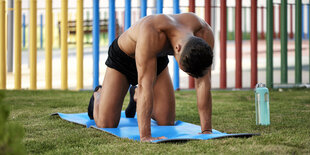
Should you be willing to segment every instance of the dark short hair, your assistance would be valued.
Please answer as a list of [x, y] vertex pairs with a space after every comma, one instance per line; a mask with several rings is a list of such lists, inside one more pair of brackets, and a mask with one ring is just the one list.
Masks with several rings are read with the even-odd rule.
[[184, 71], [188, 73], [190, 75], [196, 78], [204, 76], [207, 72], [207, 68], [210, 67], [213, 61], [213, 54], [212, 49], [208, 44], [207, 42], [202, 39], [198, 37], [192, 36], [188, 41], [183, 48], [183, 50], [180, 57], [180, 65], [182, 65]]
[[[94, 103], [94, 96], [92, 93], [92, 95], [89, 102], [88, 109], [88, 114], [89, 118], [93, 120], [94, 119], [93, 115]], [[101, 89], [102, 87], [103, 86], [99, 85], [95, 88], [94, 92], [98, 91], [100, 87]]]

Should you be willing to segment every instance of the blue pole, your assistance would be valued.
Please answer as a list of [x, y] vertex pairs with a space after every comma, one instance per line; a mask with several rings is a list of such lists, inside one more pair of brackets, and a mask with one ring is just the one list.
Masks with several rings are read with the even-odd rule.
[[304, 6], [302, 3], [301, 8], [301, 17], [302, 15], [301, 20], [302, 18], [301, 22], [302, 20], [301, 27], [302, 38], [305, 39], [304, 30]]
[[309, 30], [310, 32], [309, 26], [310, 22], [309, 21], [309, 16], [310, 12], [309, 8], [310, 10], [309, 4], [307, 5], [308, 11], [307, 18], [308, 16], [307, 20], [308, 18], [308, 39], [310, 39], [309, 33], [310, 35]]
[[40, 47], [42, 50], [43, 46], [43, 16], [41, 13], [40, 18]]
[[125, 27], [124, 26], [125, 30], [126, 31], [131, 25], [131, 0], [125, 0], [125, 25], [124, 23]]
[[146, 16], [147, 14], [147, 0], [141, 0], [141, 7], [140, 5], [141, 13], [141, 18]]
[[163, 0], [157, 0], [156, 11], [157, 14], [162, 14], [163, 12]]
[[109, 16], [108, 29], [108, 33], [109, 45], [111, 45], [115, 38], [115, 0], [109, 0]]
[[[178, 90], [180, 88], [179, 85], [179, 67], [177, 62], [175, 58], [174, 59], [174, 67], [173, 82], [174, 90]], [[173, 13], [175, 14], [179, 14], [180, 12], [179, 4], [179, 0], [173, 0]]]
[[99, 38], [100, 40], [99, 33], [99, 0], [93, 0], [93, 29], [92, 33], [93, 37], [93, 89], [95, 89], [95, 87], [99, 85]]
[[22, 23], [23, 31], [22, 35], [23, 34], [22, 38], [23, 42], [22, 40], [23, 44], [23, 48], [25, 48], [25, 37], [26, 39], [25, 34], [25, 25], [26, 27], [25, 20], [25, 14], [23, 14], [23, 18]]

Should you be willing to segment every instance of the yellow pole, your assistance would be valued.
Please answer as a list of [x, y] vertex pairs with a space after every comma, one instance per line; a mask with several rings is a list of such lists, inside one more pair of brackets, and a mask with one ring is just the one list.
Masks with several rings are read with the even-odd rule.
[[83, 29], [83, 0], [77, 0], [77, 17], [76, 21], [77, 21], [76, 29], [77, 33], [76, 37], [77, 55], [77, 90], [83, 89], [83, 40], [84, 36]]
[[[4, 44], [5, 48], [5, 75], [4, 80], [6, 81], [7, 66], [7, 13], [6, 0], [3, 1], [5, 1], [4, 5], [5, 3], [5, 23], [4, 21], [5, 29], [5, 46]], [[6, 87], [6, 84], [5, 85]]]
[[37, 0], [30, 0], [30, 42], [29, 40], [30, 46], [29, 45], [30, 53], [30, 90], [36, 90], [37, 84], [36, 86], [37, 78], [37, 58], [36, 60], [37, 54], [37, 41], [36, 39], [37, 21], [36, 17], [37, 13], [37, 7], [36, 9], [37, 4]]
[[68, 0], [62, 0], [61, 3], [61, 88], [62, 90], [66, 90], [68, 88], [67, 79], [67, 62], [68, 56], [67, 43], [67, 31], [68, 13]]
[[52, 13], [52, 0], [46, 0], [46, 25], [45, 23], [46, 27], [46, 46], [45, 50], [46, 68], [45, 76], [46, 80], [46, 89], [52, 89], [52, 46], [53, 34], [52, 25], [53, 27], [52, 18], [53, 18]]
[[0, 33], [0, 89], [6, 89], [6, 73], [5, 56], [5, 23], [5, 0], [0, 0]]
[[21, 19], [21, 0], [15, 0], [14, 7], [14, 25], [15, 23], [14, 29], [15, 33], [14, 31], [15, 39], [14, 37], [15, 49], [15, 59], [14, 63], [15, 73], [15, 89], [21, 89], [21, 26], [22, 28]]

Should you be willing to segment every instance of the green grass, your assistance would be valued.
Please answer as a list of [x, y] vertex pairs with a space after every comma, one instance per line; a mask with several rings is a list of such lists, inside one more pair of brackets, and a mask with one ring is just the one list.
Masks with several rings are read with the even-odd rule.
[[[275, 90], [270, 92], [271, 126], [257, 126], [255, 122], [255, 116], [254, 95], [253, 91], [213, 91], [213, 128], [223, 132], [232, 133], [261, 133], [261, 135], [246, 139], [242, 138], [231, 138], [201, 141], [190, 141], [183, 143], [173, 143], [157, 144], [143, 143], [125, 139], [121, 139], [106, 133], [64, 121], [57, 117], [51, 117], [50, 114], [56, 112], [71, 113], [86, 112], [89, 98], [92, 92], [58, 91], [0, 91], [6, 96], [3, 102], [10, 105], [11, 112], [9, 118], [10, 121], [22, 125], [25, 131], [25, 135], [23, 140], [28, 154], [100, 154], [104, 153], [131, 154], [184, 154], [193, 153], [203, 154], [207, 153], [242, 154], [294, 154], [292, 153], [305, 154], [310, 153], [310, 89], [285, 89], [281, 92]], [[176, 93], [176, 119], [196, 124], [199, 124], [199, 117], [197, 112], [195, 91], [180, 91]], [[125, 100], [124, 109], [128, 101], [128, 94]]]

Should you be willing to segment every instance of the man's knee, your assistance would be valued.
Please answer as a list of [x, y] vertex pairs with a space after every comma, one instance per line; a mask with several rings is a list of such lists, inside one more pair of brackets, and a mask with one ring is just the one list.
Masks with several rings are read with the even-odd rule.
[[172, 121], [173, 120], [168, 121], [170, 120], [163, 120], [161, 121], [157, 121], [157, 124], [160, 126], [173, 126], [174, 124], [174, 120]]
[[118, 124], [118, 122], [114, 122], [109, 120], [105, 121], [102, 121], [96, 122], [96, 126], [100, 128], [117, 128]]
[[154, 120], [156, 120], [158, 125], [161, 126], [173, 126], [175, 122], [175, 120], [174, 116], [170, 116], [167, 118], [159, 118]]

